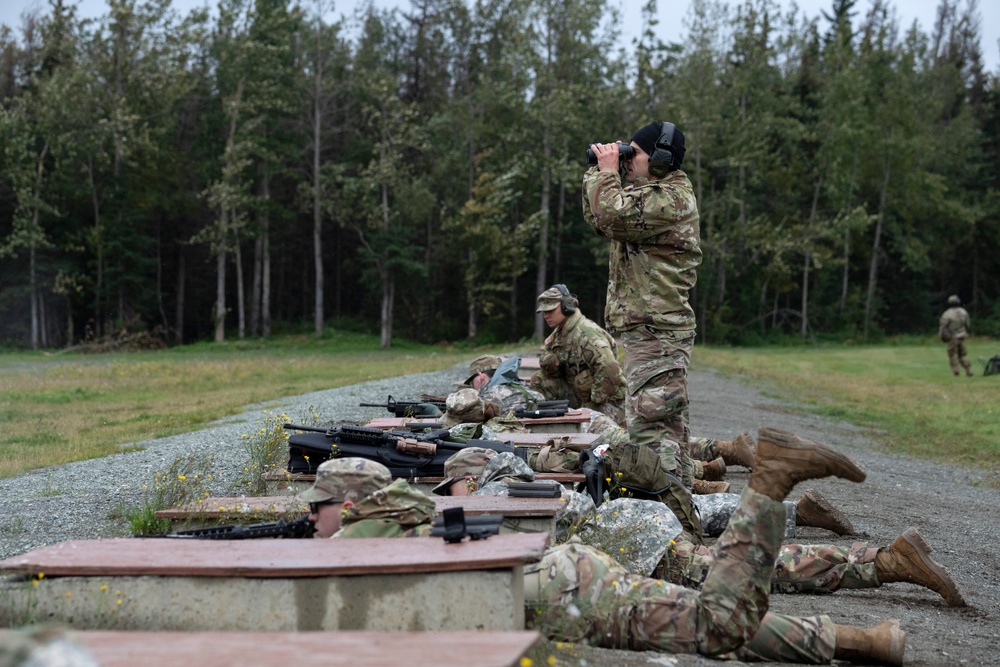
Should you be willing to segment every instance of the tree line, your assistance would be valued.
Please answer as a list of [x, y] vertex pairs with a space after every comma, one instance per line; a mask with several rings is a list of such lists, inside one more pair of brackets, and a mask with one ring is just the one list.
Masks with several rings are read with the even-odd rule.
[[413, 0], [406, 10], [364, 9], [334, 21], [327, 0], [220, 0], [214, 10], [179, 15], [166, 0], [109, 0], [105, 15], [84, 21], [65, 0], [49, 0], [50, 7], [0, 33], [0, 342], [34, 348], [67, 346], [126, 330], [152, 332], [174, 343], [343, 327], [379, 333], [384, 347], [396, 336], [426, 342], [471, 339], [484, 344], [544, 335], [533, 298], [552, 283], [563, 282], [579, 295], [583, 311], [600, 322], [607, 279], [607, 244], [582, 223], [580, 188], [589, 143], [622, 139], [651, 120], [672, 120], [687, 136], [686, 170], [699, 200], [704, 260], [692, 298], [704, 342], [747, 343], [782, 337], [876, 340], [887, 335], [931, 332], [948, 294], [958, 294], [972, 314], [976, 333], [1000, 333], [1000, 82], [983, 68], [977, 0], [941, 0], [930, 34], [901, 24], [888, 1], [833, 0], [822, 16], [811, 19], [768, 0], [693, 0], [679, 42], [667, 43], [659, 36], [655, 0], [643, 5], [643, 34], [624, 44], [620, 19], [605, 3], [562, 0]]

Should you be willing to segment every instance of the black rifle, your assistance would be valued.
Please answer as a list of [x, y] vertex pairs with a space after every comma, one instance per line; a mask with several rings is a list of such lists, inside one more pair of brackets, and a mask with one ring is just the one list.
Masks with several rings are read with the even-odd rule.
[[509, 497], [542, 498], [560, 498], [562, 494], [562, 486], [556, 483], [540, 482], [509, 482], [507, 485]]
[[467, 536], [474, 540], [485, 539], [492, 535], [498, 534], [503, 517], [492, 515], [482, 515], [466, 517], [462, 507], [453, 507], [443, 510], [443, 516], [436, 517], [431, 533], [431, 537], [443, 537], [446, 542], [451, 543], [461, 542]]
[[348, 425], [332, 428], [313, 427], [286, 423], [284, 429], [322, 433], [339, 445], [350, 444], [377, 447], [384, 445], [393, 445], [398, 452], [426, 456], [433, 456], [440, 450], [458, 451], [468, 445], [460, 443], [448, 442], [443, 439], [451, 434], [448, 429], [442, 428], [418, 435], [408, 431], [385, 430], [367, 427]]
[[569, 409], [564, 407], [563, 408], [549, 409], [543, 409], [529, 410], [522, 408], [515, 409], [514, 414], [515, 418], [521, 419], [530, 418], [536, 418], [559, 417], [565, 416]]
[[[358, 404], [361, 407], [380, 407], [385, 409], [391, 413], [396, 417], [412, 417], [429, 416], [431, 417], [438, 416], [446, 411], [446, 406], [444, 402], [426, 401], [397, 401], [390, 394], [385, 404], [363, 403]], [[423, 414], [427, 405], [437, 408], [438, 414]]]
[[404, 430], [390, 431], [358, 426], [344, 425], [337, 428], [323, 428], [285, 424], [286, 429], [304, 431], [289, 438], [289, 459], [287, 471], [294, 474], [302, 473], [313, 474], [322, 462], [335, 457], [360, 457], [381, 462], [388, 467], [392, 476], [406, 478], [440, 476], [444, 474], [444, 464], [451, 455], [466, 447], [479, 446], [499, 452], [512, 452], [524, 460], [527, 452], [508, 443], [480, 440], [472, 440], [462, 443], [448, 441], [449, 430], [441, 429], [419, 434]]
[[299, 519], [290, 522], [280, 519], [274, 522], [243, 525], [229, 525], [186, 530], [175, 533], [155, 536], [160, 537], [198, 539], [225, 540], [235, 540], [269, 538], [311, 538], [315, 531], [315, 526], [309, 520], [307, 515]]
[[557, 409], [564, 408], [569, 409], [569, 403], [568, 399], [554, 399], [550, 400], [545, 400], [537, 402], [535, 406], [536, 409]]

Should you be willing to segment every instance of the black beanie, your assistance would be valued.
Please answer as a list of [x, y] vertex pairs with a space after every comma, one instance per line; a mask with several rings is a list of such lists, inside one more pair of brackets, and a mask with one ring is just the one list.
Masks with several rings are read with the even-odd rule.
[[630, 140], [635, 143], [648, 155], [652, 155], [655, 149], [656, 143], [660, 136], [662, 127], [662, 123], [655, 121], [635, 131]]

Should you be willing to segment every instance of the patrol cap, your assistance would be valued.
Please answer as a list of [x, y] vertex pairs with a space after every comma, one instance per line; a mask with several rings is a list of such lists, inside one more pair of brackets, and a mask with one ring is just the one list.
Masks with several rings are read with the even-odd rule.
[[457, 452], [448, 459], [444, 465], [445, 480], [433, 488], [432, 492], [439, 495], [448, 495], [448, 489], [451, 484], [468, 476], [479, 477], [491, 459], [498, 453], [494, 450], [478, 447], [466, 447]]
[[485, 420], [484, 403], [478, 392], [472, 388], [463, 388], [449, 395], [446, 400], [446, 411], [439, 421], [446, 427], [451, 427], [463, 423], [477, 423]]
[[538, 306], [535, 312], [545, 312], [553, 310], [559, 307], [564, 296], [556, 287], [550, 287], [537, 297]]
[[486, 354], [478, 357], [470, 363], [469, 371], [470, 375], [464, 384], [470, 384], [472, 380], [478, 373], [492, 371], [498, 368], [502, 361], [501, 356]]
[[312, 487], [297, 495], [298, 500], [308, 503], [332, 501], [339, 502], [349, 501], [356, 502], [391, 483], [393, 479], [388, 468], [379, 462], [357, 457], [346, 457], [325, 461], [316, 469], [316, 479]]

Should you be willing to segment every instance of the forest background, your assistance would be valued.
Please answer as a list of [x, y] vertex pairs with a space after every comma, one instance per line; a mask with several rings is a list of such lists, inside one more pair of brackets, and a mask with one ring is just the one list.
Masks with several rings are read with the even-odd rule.
[[789, 338], [872, 341], [902, 333], [930, 334], [949, 294], [958, 294], [972, 314], [975, 333], [996, 336], [1000, 329], [1000, 75], [984, 71], [976, 3], [941, 0], [932, 32], [901, 28], [889, 1], [833, 0], [821, 19], [807, 19], [768, 0], [692, 1], [680, 42], [667, 44], [657, 37], [656, 0], [644, 4], [645, 32], [635, 50], [622, 43], [614, 11], [580, 0], [413, 0], [406, 11], [366, 9], [355, 28], [326, 20], [323, 0], [220, 0], [216, 10], [179, 15], [166, 0], [110, 0], [106, 16], [79, 20], [73, 7], [51, 0], [49, 10], [0, 35], [0, 344], [38, 349], [133, 335], [176, 344], [331, 328], [376, 333], [387, 348], [395, 335], [419, 342], [470, 340], [483, 345], [542, 336], [533, 298], [550, 284], [562, 281], [579, 295], [583, 312], [600, 321], [607, 279], [607, 243], [581, 222], [580, 185], [587, 145], [622, 138], [653, 118], [675, 121], [688, 138], [684, 166], [699, 199], [704, 257], [693, 299], [701, 340], [711, 343], [752, 343]]

